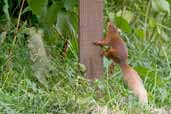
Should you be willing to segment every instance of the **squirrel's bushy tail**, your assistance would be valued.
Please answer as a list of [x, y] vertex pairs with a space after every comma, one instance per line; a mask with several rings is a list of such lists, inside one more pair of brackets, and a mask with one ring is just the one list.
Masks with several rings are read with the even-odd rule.
[[140, 77], [136, 71], [130, 66], [128, 64], [125, 64], [121, 65], [121, 68], [124, 80], [127, 84], [130, 89], [132, 90], [134, 95], [138, 97], [140, 102], [144, 103], [148, 103], [147, 91], [146, 90], [144, 87], [143, 83]]

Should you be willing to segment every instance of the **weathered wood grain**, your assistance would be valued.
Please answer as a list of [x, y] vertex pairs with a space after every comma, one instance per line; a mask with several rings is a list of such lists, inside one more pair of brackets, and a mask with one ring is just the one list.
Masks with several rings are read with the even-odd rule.
[[79, 0], [79, 40], [79, 47], [80, 51], [79, 53], [80, 63], [81, 63], [85, 65], [87, 69], [86, 74], [86, 78], [93, 80], [94, 79], [100, 78], [100, 77], [102, 74], [103, 73], [102, 58], [100, 55], [100, 47], [93, 44], [93, 42], [102, 38], [103, 19], [103, 0]]

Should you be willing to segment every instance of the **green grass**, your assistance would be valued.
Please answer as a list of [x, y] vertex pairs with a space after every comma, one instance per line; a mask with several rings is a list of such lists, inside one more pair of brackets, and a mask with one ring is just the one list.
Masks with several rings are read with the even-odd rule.
[[[99, 80], [92, 82], [87, 81], [83, 76], [77, 58], [73, 49], [69, 49], [68, 55], [65, 59], [61, 59], [59, 52], [59, 50], [54, 50], [49, 47], [48, 48], [57, 56], [51, 57], [51, 68], [48, 74], [48, 88], [46, 88], [38, 82], [34, 75], [33, 70], [31, 67], [32, 63], [29, 55], [29, 51], [26, 44], [28, 43], [23, 40], [18, 40], [13, 53], [13, 60], [11, 66], [7, 70], [5, 66], [10, 46], [11, 48], [11, 42], [7, 40], [7, 41], [0, 46], [0, 113], [5, 114], [11, 114], [15, 113], [20, 114], [50, 114], [85, 113], [91, 113], [95, 114], [98, 106], [104, 107], [106, 106], [111, 111], [118, 111], [122, 114], [151, 114], [151, 110], [154, 108], [169, 107], [171, 106], [171, 90], [170, 86], [171, 70], [170, 66], [171, 54], [169, 48], [170, 42], [163, 43], [161, 47], [156, 42], [146, 41], [142, 43], [141, 39], [135, 38], [136, 39], [131, 38], [128, 44], [129, 50], [129, 62], [138, 72], [144, 81], [146, 87], [148, 91], [149, 99], [149, 104], [145, 106], [138, 103], [137, 97], [134, 97], [122, 80], [122, 76], [118, 65], [116, 68], [114, 74], [110, 75], [108, 74], [107, 69], [109, 63], [107, 59], [105, 62], [105, 75]], [[23, 38], [25, 36], [20, 36]]]
[[[59, 12], [55, 12], [57, 7], [50, 7], [56, 3], [55, 0], [49, 0], [48, 6], [38, 6], [41, 5], [48, 0], [41, 0], [41, 4], [33, 5], [38, 10], [43, 10], [41, 15], [34, 15], [34, 10], [31, 10], [29, 4], [25, 3], [22, 13], [19, 28], [16, 45], [12, 46], [12, 42], [16, 28], [17, 21], [19, 13], [21, 0], [0, 0], [1, 9], [0, 12], [0, 90], [0, 114], [99, 114], [100, 111], [103, 114], [109, 113], [119, 112], [119, 114], [171, 114], [171, 112], [162, 112], [162, 110], [171, 110], [171, 42], [170, 35], [171, 27], [169, 10], [169, 6], [166, 1], [170, 2], [170, 0], [162, 0], [158, 1], [154, 0], [150, 1], [132, 0], [104, 0], [104, 24], [110, 19], [124, 32], [121, 32], [129, 50], [129, 64], [134, 67], [141, 77], [148, 92], [149, 101], [148, 105], [143, 105], [138, 102], [138, 100], [127, 87], [122, 80], [122, 75], [119, 66], [117, 65], [113, 75], [108, 74], [108, 67], [111, 61], [104, 59], [104, 64], [105, 74], [101, 79], [91, 82], [85, 79], [83, 75], [84, 67], [78, 63], [78, 39], [72, 37], [77, 37], [78, 12], [77, 11], [78, 5], [74, 4], [73, 0], [69, 0], [61, 4]], [[44, 38], [45, 47], [50, 63], [47, 75], [47, 80], [48, 86], [45, 86], [37, 80], [34, 72], [40, 68], [33, 67], [34, 63], [31, 58], [28, 46], [28, 28], [32, 26], [43, 29], [45, 33]], [[61, 51], [66, 38], [70, 39], [69, 44], [70, 44], [67, 56], [63, 59], [61, 56]], [[51, 27], [45, 24], [48, 21], [52, 21], [51, 24], [58, 22], [56, 25]], [[12, 47], [12, 58], [8, 63], [9, 52]], [[54, 14], [57, 14], [62, 11], [60, 18], [56, 20]], [[61, 30], [61, 34], [57, 33], [57, 28]], [[47, 16], [45, 12], [46, 9], [52, 9], [47, 11]], [[153, 8], [156, 3], [157, 10]], [[56, 0], [62, 3], [64, 0]], [[153, 111], [160, 109], [157, 113]]]

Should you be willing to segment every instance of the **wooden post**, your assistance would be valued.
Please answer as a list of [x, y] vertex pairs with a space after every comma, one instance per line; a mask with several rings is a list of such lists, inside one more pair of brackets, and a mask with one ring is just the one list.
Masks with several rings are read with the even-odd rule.
[[99, 46], [96, 46], [92, 43], [102, 38], [103, 20], [103, 0], [79, 0], [79, 22], [79, 46], [80, 52], [79, 50], [80, 63], [84, 64], [85, 65], [87, 69], [86, 74], [86, 78], [93, 80], [98, 78], [102, 75], [103, 71], [102, 58], [100, 55], [101, 50]]

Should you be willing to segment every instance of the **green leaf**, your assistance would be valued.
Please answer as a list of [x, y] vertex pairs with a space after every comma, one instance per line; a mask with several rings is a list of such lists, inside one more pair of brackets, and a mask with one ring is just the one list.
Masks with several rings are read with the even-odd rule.
[[0, 35], [0, 45], [4, 43], [4, 42], [7, 37], [7, 32], [5, 31], [6, 32], [2, 32]]
[[86, 66], [83, 64], [79, 63], [79, 67], [81, 72], [85, 73], [86, 71]]
[[154, 28], [155, 27], [157, 22], [156, 21], [153, 17], [150, 17], [149, 20], [149, 27]]
[[77, 15], [74, 13], [69, 13], [69, 24], [68, 22], [69, 26], [69, 27], [71, 31], [75, 36], [75, 38], [78, 32], [78, 15]]
[[28, 3], [31, 9], [35, 15], [39, 16], [44, 13], [45, 13], [46, 8], [48, 1], [49, 0], [27, 0]]
[[162, 37], [164, 41], [169, 41], [169, 36], [163, 31], [162, 30], [160, 36]]
[[26, 7], [26, 9], [25, 7], [22, 13], [23, 14], [28, 12], [31, 11], [30, 7]]
[[78, 0], [64, 0], [64, 7], [65, 7], [67, 11], [73, 11], [74, 9], [73, 8], [78, 4]]
[[120, 10], [121, 11], [118, 11], [116, 15], [118, 16], [122, 16], [124, 19], [128, 21], [129, 24], [133, 19], [134, 17], [134, 15], [131, 11], [125, 10], [124, 11]]
[[144, 38], [144, 30], [140, 29], [135, 29], [134, 31], [136, 36], [140, 38]]
[[164, 0], [152, 0], [152, 7], [155, 11], [159, 12], [162, 11], [170, 13], [170, 3], [169, 5], [168, 1]]
[[68, 28], [67, 19], [68, 17], [66, 12], [62, 12], [62, 11], [58, 13], [57, 19], [56, 28], [60, 35], [65, 36], [67, 33], [68, 35]]
[[60, 35], [65, 36], [65, 37], [69, 35], [74, 32], [74, 28], [73, 24], [72, 20], [73, 21], [71, 17], [73, 16], [69, 14], [69, 13], [61, 11], [61, 12], [58, 13], [57, 19], [56, 28]]
[[9, 7], [8, 0], [4, 0], [5, 5], [3, 6], [3, 10], [6, 17], [9, 22], [10, 22], [10, 20], [9, 9], [8, 11]]
[[131, 33], [131, 28], [127, 20], [126, 21], [123, 17], [119, 16], [117, 17], [115, 17], [115, 24], [125, 32], [130, 33]]
[[58, 2], [53, 3], [50, 7], [49, 7], [47, 12], [48, 12], [45, 18], [47, 18], [45, 20], [48, 25], [48, 26], [52, 26], [55, 22], [57, 20], [57, 16], [59, 11], [61, 7], [60, 8], [60, 3]]
[[171, 0], [166, 0], [170, 3], [168, 4], [171, 4]]
[[146, 78], [147, 78], [147, 81], [152, 84], [154, 84], [155, 81], [157, 85], [159, 87], [160, 87], [164, 86], [165, 82], [166, 81], [162, 80], [162, 78], [158, 75], [157, 75], [155, 71], [154, 71], [149, 68], [147, 68], [142, 66], [139, 66], [135, 67], [135, 70], [139, 73], [141, 77]]

